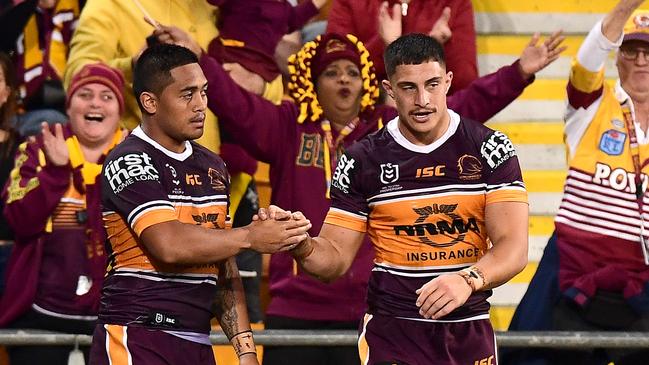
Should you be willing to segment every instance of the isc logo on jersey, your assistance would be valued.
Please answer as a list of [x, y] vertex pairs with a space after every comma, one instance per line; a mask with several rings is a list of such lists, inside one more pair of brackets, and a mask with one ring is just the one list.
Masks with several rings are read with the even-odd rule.
[[506, 135], [498, 131], [493, 132], [486, 140], [484, 140], [481, 146], [481, 154], [487, 161], [492, 170], [495, 169], [510, 158], [516, 155], [514, 147], [512, 143]]
[[146, 152], [140, 153], [132, 153], [119, 157], [115, 160], [110, 161], [105, 168], [104, 174], [110, 185], [114, 193], [118, 193], [131, 184], [138, 181], [159, 180], [159, 172], [155, 169], [151, 163], [152, 160]]

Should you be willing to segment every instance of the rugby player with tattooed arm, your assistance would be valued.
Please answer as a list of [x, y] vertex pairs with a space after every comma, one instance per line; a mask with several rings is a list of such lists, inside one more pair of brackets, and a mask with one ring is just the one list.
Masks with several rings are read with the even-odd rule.
[[230, 178], [220, 157], [193, 141], [202, 136], [207, 106], [207, 82], [195, 55], [184, 47], [165, 44], [147, 48], [138, 60], [134, 70], [134, 91], [143, 115], [142, 123], [107, 158], [101, 175], [103, 215], [109, 239], [109, 266], [102, 293], [99, 321], [94, 333], [90, 362], [94, 364], [215, 364], [209, 336], [211, 318], [216, 317], [232, 344], [241, 364], [258, 364], [241, 281], [234, 256], [243, 250], [250, 249], [263, 253], [272, 253], [289, 247], [305, 239], [311, 224], [307, 219], [256, 221], [245, 227], [231, 229], [231, 220], [228, 214]]

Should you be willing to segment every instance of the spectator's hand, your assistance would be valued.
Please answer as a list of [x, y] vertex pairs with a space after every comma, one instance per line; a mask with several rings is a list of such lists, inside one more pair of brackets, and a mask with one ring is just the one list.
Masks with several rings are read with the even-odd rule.
[[268, 219], [264, 221], [260, 220], [254, 221], [246, 227], [248, 231], [246, 239], [251, 245], [251, 249], [261, 253], [273, 253], [291, 248], [307, 238], [307, 232], [312, 226], [309, 220], [305, 219], [297, 220], [293, 219], [282, 221]]
[[558, 30], [545, 40], [542, 44], [538, 44], [540, 37], [539, 33], [535, 33], [530, 41], [520, 56], [519, 69], [522, 77], [526, 80], [533, 76], [537, 72], [543, 69], [548, 65], [556, 60], [567, 47], [565, 46], [561, 46], [561, 44], [565, 38], [562, 34], [562, 30]]
[[153, 35], [157, 36], [159, 42], [162, 43], [174, 44], [182, 46], [191, 50], [198, 57], [200, 57], [202, 53], [202, 49], [194, 39], [188, 34], [184, 31], [177, 27], [173, 26], [167, 26], [159, 24], [158, 28], [154, 29]]
[[41, 125], [43, 140], [43, 149], [46, 159], [56, 166], [66, 166], [69, 162], [69, 151], [63, 135], [62, 125], [58, 123], [54, 125], [54, 135], [52, 132], [48, 123], [44, 122]]
[[442, 13], [438, 19], [429, 33], [429, 36], [433, 37], [442, 45], [446, 43], [452, 36], [452, 32], [449, 26], [449, 22], [451, 15], [451, 11], [450, 7], [445, 7]]
[[428, 319], [438, 319], [446, 315], [462, 305], [463, 305], [472, 293], [472, 289], [467, 283], [464, 278], [457, 274], [446, 274], [433, 279], [415, 291], [418, 296], [416, 304], [420, 309], [420, 315]]
[[402, 21], [401, 4], [394, 4], [391, 10], [391, 15], [388, 3], [389, 2], [385, 1], [380, 6], [378, 19], [379, 27], [378, 32], [385, 45], [387, 45], [391, 43], [402, 35]]
[[262, 77], [257, 74], [250, 71], [246, 69], [238, 63], [224, 63], [223, 66], [224, 70], [229, 73], [230, 77], [241, 87], [246, 90], [254, 94], [258, 95], [262, 95], [264, 91], [265, 83]]

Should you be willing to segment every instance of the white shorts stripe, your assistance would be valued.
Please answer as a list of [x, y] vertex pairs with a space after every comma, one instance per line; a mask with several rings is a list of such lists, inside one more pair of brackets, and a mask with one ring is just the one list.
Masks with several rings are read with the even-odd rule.
[[475, 316], [462, 319], [452, 320], [436, 320], [421, 318], [396, 317], [395, 318], [406, 320], [423, 322], [444, 323], [452, 323], [465, 322], [477, 320], [489, 320], [489, 315], [488, 313], [486, 314], [477, 315]]
[[[364, 319], [363, 328], [358, 340], [357, 345], [360, 350], [361, 342], [365, 337], [368, 323], [372, 320], [373, 316], [374, 315], [368, 314], [366, 314]], [[367, 345], [367, 353], [365, 359], [361, 359], [364, 365], [368, 365], [369, 364], [370, 354], [370, 348], [368, 343]]]
[[127, 326], [123, 326], [123, 343], [127, 356], [128, 365], [133, 365], [132, 356], [130, 353], [128, 346], [128, 336], [127, 331], [128, 327]]
[[112, 365], [112, 360], [110, 356], [110, 349], [109, 347], [110, 335], [108, 331], [108, 326], [106, 323], [103, 327], [105, 332], [105, 345], [106, 355], [108, 358], [109, 365]]

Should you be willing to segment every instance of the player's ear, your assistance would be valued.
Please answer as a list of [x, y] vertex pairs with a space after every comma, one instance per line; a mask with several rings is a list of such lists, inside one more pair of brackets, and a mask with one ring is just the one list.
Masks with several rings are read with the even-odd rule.
[[140, 103], [145, 111], [149, 114], [155, 114], [157, 111], [157, 99], [155, 95], [149, 92], [142, 92], [139, 96]]
[[446, 94], [447, 94], [452, 84], [453, 74], [453, 72], [452, 71], [448, 71], [446, 75], [446, 84], [447, 82], [446, 89]]
[[390, 82], [391, 81], [383, 79], [385, 80], [382, 80], [382, 85], [387, 94], [393, 99], [394, 99], [394, 93]]

